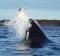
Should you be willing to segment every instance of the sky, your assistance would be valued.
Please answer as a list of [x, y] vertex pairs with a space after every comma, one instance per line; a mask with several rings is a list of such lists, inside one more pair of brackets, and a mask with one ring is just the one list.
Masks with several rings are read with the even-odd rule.
[[17, 10], [22, 7], [26, 7], [28, 12], [28, 16], [33, 19], [49, 19], [49, 20], [53, 19], [60, 20], [60, 0], [0, 0], [0, 20], [5, 19], [13, 19], [15, 15]]

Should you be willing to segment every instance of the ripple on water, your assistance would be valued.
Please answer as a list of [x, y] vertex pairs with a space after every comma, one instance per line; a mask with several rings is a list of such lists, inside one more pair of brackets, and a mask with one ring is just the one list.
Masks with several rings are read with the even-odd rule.
[[[14, 32], [6, 30], [9, 29], [5, 26], [0, 26], [0, 56], [60, 56], [60, 37], [59, 39], [60, 36], [58, 35], [60, 32], [60, 27], [58, 27], [58, 31], [56, 28], [55, 30], [56, 26], [55, 28], [45, 26], [47, 27], [44, 26], [44, 28], [43, 26], [45, 34], [52, 40], [56, 42], [55, 44], [50, 46], [46, 46], [42, 48], [30, 48], [23, 43], [20, 43], [19, 39], [17, 38], [16, 37], [14, 33]], [[48, 29], [47, 30], [47, 28], [48, 28]], [[58, 36], [58, 37], [57, 38], [57, 36]], [[58, 43], [58, 44], [57, 45], [57, 43]]]

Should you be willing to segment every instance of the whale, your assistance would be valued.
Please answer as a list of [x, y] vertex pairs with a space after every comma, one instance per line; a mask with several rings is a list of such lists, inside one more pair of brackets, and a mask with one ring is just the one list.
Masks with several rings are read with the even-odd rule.
[[39, 23], [38, 25], [38, 22], [36, 20], [30, 19], [30, 21], [32, 25], [32, 26], [29, 30], [29, 36], [28, 41], [29, 39], [29, 47], [34, 48], [40, 48], [48, 44], [50, 44], [54, 42], [52, 41], [47, 37], [42, 28], [40, 25]]
[[[5, 25], [8, 26], [12, 27], [12, 29], [13, 27], [16, 33], [16, 35], [20, 40], [20, 42], [25, 42], [25, 44], [28, 43], [29, 45], [29, 47], [35, 48], [39, 48], [45, 46], [47, 43], [51, 44], [49, 43], [53, 43], [52, 42], [45, 34], [43, 30], [36, 20], [30, 19], [26, 14], [26, 8], [20, 8], [17, 12], [14, 18], [15, 19], [10, 20], [9, 22], [5, 22]], [[8, 29], [11, 30], [10, 28]]]

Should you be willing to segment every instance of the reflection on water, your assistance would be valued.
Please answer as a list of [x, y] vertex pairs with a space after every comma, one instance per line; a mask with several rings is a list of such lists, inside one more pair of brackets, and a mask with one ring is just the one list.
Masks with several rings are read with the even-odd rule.
[[0, 26], [0, 56], [60, 56], [60, 27], [44, 26], [42, 26], [43, 29], [45, 33], [48, 37], [49, 38], [53, 41], [55, 42], [55, 44], [51, 46], [46, 46], [42, 48], [36, 48], [38, 49], [34, 48], [30, 48], [26, 45], [24, 43], [20, 43], [19, 39], [16, 37], [14, 31], [9, 31], [7, 26]]

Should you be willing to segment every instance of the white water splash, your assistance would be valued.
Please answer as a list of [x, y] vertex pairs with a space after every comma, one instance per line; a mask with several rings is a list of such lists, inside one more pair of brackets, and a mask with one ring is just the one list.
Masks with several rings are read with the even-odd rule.
[[[30, 18], [26, 15], [26, 8], [20, 8], [17, 12], [15, 18], [8, 22], [8, 24], [6, 21], [5, 25], [10, 26], [14, 28], [16, 32], [16, 35], [21, 39], [19, 40], [23, 40], [24, 39], [26, 35], [26, 31], [31, 27], [31, 25], [29, 21]], [[29, 36], [29, 33], [28, 34]]]

